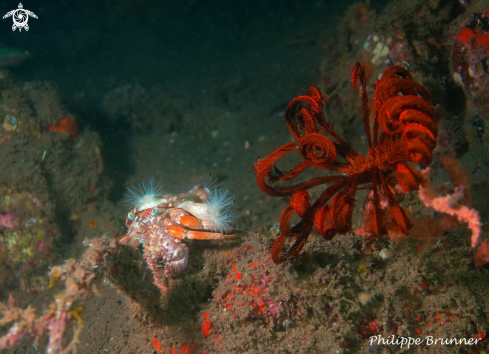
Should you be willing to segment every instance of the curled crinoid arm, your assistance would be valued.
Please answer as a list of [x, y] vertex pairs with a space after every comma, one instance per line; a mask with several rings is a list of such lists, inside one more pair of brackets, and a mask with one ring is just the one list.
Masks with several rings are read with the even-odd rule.
[[[295, 237], [296, 241], [289, 252], [288, 257], [294, 257], [300, 251], [306, 242], [309, 235], [313, 227], [313, 209], [311, 204], [309, 195], [307, 191], [300, 191], [291, 198], [289, 204], [282, 213], [280, 220], [280, 229], [282, 233], [275, 242], [272, 249], [272, 259], [278, 264], [283, 262], [281, 254], [281, 249], [287, 238]], [[294, 213], [297, 213], [302, 219], [297, 225], [290, 227], [290, 220]]]
[[330, 139], [319, 133], [309, 133], [301, 138], [299, 141], [299, 145], [298, 149], [301, 156], [306, 163], [317, 168], [326, 169], [332, 165], [336, 160], [337, 155], [335, 145]]
[[314, 218], [314, 228], [325, 240], [329, 240], [333, 238], [337, 233], [335, 228], [333, 224], [332, 218], [331, 205], [325, 205], [322, 207], [317, 209]]
[[299, 149], [296, 143], [288, 143], [273, 152], [265, 158], [258, 161], [253, 167], [256, 172], [256, 177], [257, 183], [261, 190], [268, 195], [273, 196], [283, 196], [290, 195], [299, 190], [305, 190], [321, 184], [327, 183], [342, 179], [342, 176], [333, 176], [321, 177], [293, 185], [287, 186], [272, 186], [277, 182], [287, 181], [296, 177], [311, 165], [305, 161], [300, 163], [290, 170], [286, 171], [280, 170], [280, 177], [278, 178], [274, 175], [277, 170], [275, 164], [279, 159]]
[[431, 106], [431, 100], [429, 92], [420, 84], [415, 82], [407, 70], [401, 67], [392, 67], [387, 70], [376, 85], [374, 99], [374, 103], [378, 114], [377, 119], [383, 133], [390, 135], [394, 138], [398, 136], [405, 141], [407, 148], [410, 161], [422, 164], [427, 164], [431, 162], [432, 158], [431, 153], [436, 143], [437, 127], [433, 120], [433, 110]]
[[284, 261], [281, 255], [281, 250], [287, 239], [287, 236], [280, 234], [277, 238], [272, 247], [271, 253], [272, 259], [273, 260], [275, 264], [280, 264], [284, 262]]
[[285, 112], [285, 119], [288, 126], [289, 130], [296, 140], [299, 140], [305, 134], [313, 132], [317, 132], [317, 129], [315, 120], [315, 116], [321, 113], [323, 106], [323, 100], [327, 99], [327, 96], [321, 94], [317, 88], [311, 87], [309, 90], [307, 95], [299, 96], [293, 99], [289, 104]]
[[419, 185], [420, 179], [418, 175], [419, 174], [413, 167], [406, 163], [398, 162], [396, 168], [395, 172], [396, 178], [404, 193], [410, 192], [410, 191], [418, 189]]
[[394, 203], [389, 209], [389, 214], [390, 222], [389, 229], [397, 233], [405, 235], [412, 226], [412, 223], [406, 209], [401, 207], [398, 203]]
[[[324, 210], [325, 205], [338, 190], [342, 187], [342, 183], [335, 183], [324, 190], [320, 196], [312, 206], [309, 200], [309, 194], [304, 191], [299, 192], [294, 195], [289, 204], [282, 213], [280, 220], [280, 226], [281, 234], [274, 243], [272, 251], [272, 258], [276, 264], [284, 262], [281, 253], [281, 249], [288, 238], [295, 237], [296, 241], [291, 247], [288, 252], [288, 258], [295, 258], [305, 244], [313, 228], [318, 229], [318, 225], [323, 226], [317, 219], [320, 210]], [[294, 226], [290, 226], [290, 220], [295, 212], [303, 219]], [[332, 237], [338, 232], [333, 224], [329, 228], [325, 225], [328, 229], [327, 235]], [[326, 238], [326, 233], [320, 233]]]
[[348, 231], [351, 229], [352, 221], [352, 217], [355, 203], [356, 183], [352, 181], [349, 185], [338, 192], [333, 199], [331, 205], [332, 221], [337, 233], [343, 233]]
[[359, 88], [357, 84], [359, 80], [363, 81], [361, 83], [362, 87], [366, 80], [365, 81], [365, 76], [364, 71], [362, 66], [357, 62], [352, 70], [351, 79], [351, 86], [354, 90], [355, 89]]

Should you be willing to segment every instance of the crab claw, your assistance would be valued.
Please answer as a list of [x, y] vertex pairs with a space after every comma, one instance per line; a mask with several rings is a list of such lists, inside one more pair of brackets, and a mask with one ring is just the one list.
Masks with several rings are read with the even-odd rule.
[[187, 238], [189, 239], [206, 240], [214, 240], [229, 239], [233, 239], [237, 237], [237, 234], [226, 234], [208, 231], [201, 231], [187, 230]]
[[192, 228], [201, 228], [202, 226], [201, 221], [200, 223], [199, 219], [180, 208], [172, 208], [169, 212], [170, 217], [177, 223], [180, 225]]
[[170, 235], [177, 239], [186, 239], [207, 240], [211, 240], [232, 239], [238, 236], [235, 234], [226, 234], [215, 232], [210, 231], [190, 230], [180, 226], [169, 226], [164, 229], [170, 234]]

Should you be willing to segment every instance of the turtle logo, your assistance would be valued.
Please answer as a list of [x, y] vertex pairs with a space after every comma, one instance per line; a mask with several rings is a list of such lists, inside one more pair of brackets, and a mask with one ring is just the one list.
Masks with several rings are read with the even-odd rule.
[[23, 28], [27, 31], [29, 30], [28, 21], [29, 16], [30, 16], [37, 19], [38, 17], [33, 12], [23, 9], [23, 4], [19, 2], [18, 9], [10, 11], [3, 16], [3, 19], [12, 16], [13, 20], [13, 24], [12, 29], [14, 31], [18, 28], [20, 33], [22, 28]]

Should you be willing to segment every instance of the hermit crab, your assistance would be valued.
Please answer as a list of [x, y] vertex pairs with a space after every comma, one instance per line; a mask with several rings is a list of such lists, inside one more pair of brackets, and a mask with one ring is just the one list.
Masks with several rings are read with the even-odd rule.
[[169, 194], [164, 192], [159, 184], [154, 184], [152, 177], [147, 184], [143, 183], [136, 188], [129, 188], [128, 201], [133, 209], [127, 214], [126, 225], [129, 231], [119, 242], [136, 248], [142, 245], [144, 256], [149, 267], [152, 271], [155, 285], [164, 293], [168, 291], [167, 282], [169, 278], [174, 278], [185, 269], [188, 259], [188, 248], [182, 241], [186, 239], [201, 240], [218, 240], [235, 238], [237, 234], [230, 234], [233, 215], [230, 209], [234, 202], [234, 198], [230, 196], [228, 190], [209, 187], [199, 183], [187, 193], [177, 194]]

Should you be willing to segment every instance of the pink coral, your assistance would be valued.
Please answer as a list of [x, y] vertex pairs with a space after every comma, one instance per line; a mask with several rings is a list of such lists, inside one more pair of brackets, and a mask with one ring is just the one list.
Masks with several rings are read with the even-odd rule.
[[460, 204], [465, 197], [464, 189], [464, 185], [458, 186], [454, 194], [443, 197], [439, 196], [432, 188], [430, 177], [430, 169], [428, 168], [421, 171], [421, 181], [419, 191], [419, 198], [427, 207], [431, 207], [437, 211], [456, 217], [460, 222], [464, 222], [468, 224], [468, 228], [472, 231], [471, 246], [476, 247], [479, 242], [480, 236], [482, 232], [482, 225], [479, 214], [476, 210], [470, 208], [465, 205]]

